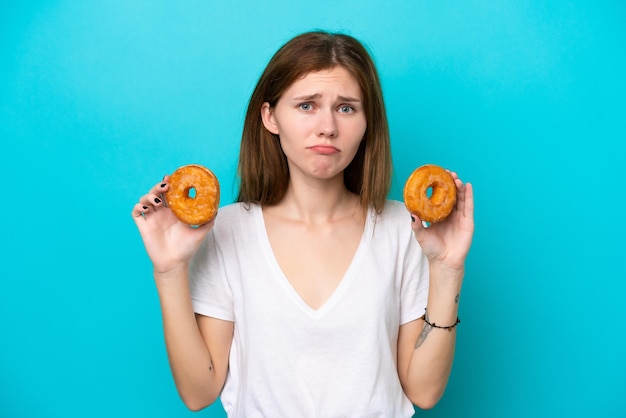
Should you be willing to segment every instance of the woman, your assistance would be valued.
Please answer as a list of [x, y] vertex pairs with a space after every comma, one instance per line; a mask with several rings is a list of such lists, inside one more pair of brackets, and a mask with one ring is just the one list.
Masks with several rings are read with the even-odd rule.
[[390, 185], [391, 163], [388, 127], [378, 73], [364, 46], [348, 35], [312, 31], [296, 37], [284, 45], [269, 62], [250, 99], [243, 131], [239, 166], [240, 186], [238, 202], [221, 208], [215, 221], [195, 229], [178, 222], [159, 196], [168, 190], [167, 177], [137, 202], [132, 213], [154, 267], [154, 275], [161, 304], [166, 344], [172, 372], [181, 398], [190, 409], [199, 410], [220, 398], [229, 416], [316, 417], [412, 417], [414, 404], [422, 408], [432, 408], [445, 391], [453, 359], [459, 298], [464, 272], [464, 264], [473, 236], [473, 200], [471, 184], [463, 184], [454, 172], [458, 195], [457, 207], [445, 221], [426, 228], [415, 214], [408, 214], [402, 203], [386, 200]]

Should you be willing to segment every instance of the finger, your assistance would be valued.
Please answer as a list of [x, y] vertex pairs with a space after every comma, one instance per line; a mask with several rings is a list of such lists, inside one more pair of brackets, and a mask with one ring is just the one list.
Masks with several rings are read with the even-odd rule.
[[457, 193], [456, 210], [460, 212], [461, 213], [463, 213], [465, 205], [465, 185], [457, 183]]
[[163, 206], [164, 208], [168, 207], [167, 203], [167, 199], [165, 198], [165, 194], [170, 188], [170, 187], [169, 183], [161, 183], [161, 185], [159, 186], [161, 189], [161, 194], [159, 195], [161, 199], [163, 202]]
[[411, 213], [411, 226], [418, 240], [420, 240], [420, 238], [426, 231], [429, 225], [425, 222], [421, 220], [417, 214], [413, 213]]
[[167, 202], [164, 196], [165, 194], [169, 189], [169, 176], [166, 174], [163, 178], [161, 182], [158, 183], [152, 188], [151, 193], [157, 195], [158, 195], [159, 199], [162, 200], [163, 207], [168, 207]]
[[457, 192], [457, 199], [456, 204], [455, 206], [457, 210], [462, 211], [463, 200], [462, 196], [463, 192], [463, 183], [461, 179], [459, 178], [457, 173], [448, 169], [445, 170], [449, 173], [450, 173], [453, 178]]
[[169, 190], [169, 183], [165, 181], [163, 181], [158, 183], [151, 189], [150, 193], [154, 194], [155, 195], [161, 195]]
[[474, 200], [473, 185], [469, 182], [465, 184], [464, 197], [464, 207], [463, 212], [464, 216], [473, 220], [474, 216]]
[[151, 206], [155, 209], [163, 205], [163, 200], [161, 196], [153, 193], [148, 193], [148, 194], [141, 197], [140, 199], [140, 203], [145, 206]]
[[133, 218], [145, 217], [145, 215], [150, 209], [150, 207], [145, 205], [141, 203], [136, 203], [133, 208], [131, 214]]

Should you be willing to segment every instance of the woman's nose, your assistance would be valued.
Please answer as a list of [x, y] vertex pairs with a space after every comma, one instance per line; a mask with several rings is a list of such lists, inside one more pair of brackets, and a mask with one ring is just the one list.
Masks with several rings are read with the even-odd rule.
[[333, 111], [323, 111], [325, 112], [320, 112], [319, 116], [318, 135], [326, 137], [333, 138], [337, 136], [337, 124], [335, 119], [335, 115]]

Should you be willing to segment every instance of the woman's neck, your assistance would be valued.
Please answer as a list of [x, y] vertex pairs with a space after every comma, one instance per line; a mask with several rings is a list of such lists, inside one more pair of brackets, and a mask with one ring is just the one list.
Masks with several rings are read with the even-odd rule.
[[345, 186], [342, 177], [333, 179], [310, 181], [299, 181], [295, 179], [291, 179], [286, 193], [282, 200], [277, 204], [268, 209], [279, 212], [283, 216], [293, 220], [310, 224], [329, 223], [334, 222], [357, 215], [361, 208], [358, 196], [348, 190]]

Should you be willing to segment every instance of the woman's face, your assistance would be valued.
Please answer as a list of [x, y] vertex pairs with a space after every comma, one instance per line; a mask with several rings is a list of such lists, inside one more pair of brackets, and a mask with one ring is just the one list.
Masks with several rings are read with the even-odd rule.
[[343, 174], [343, 170], [347, 167], [354, 157], [364, 136], [367, 125], [363, 101], [363, 95], [358, 83], [347, 70], [342, 67], [310, 73], [294, 82], [283, 94], [273, 109], [268, 103], [264, 103], [261, 113], [264, 125], [271, 132], [279, 136], [282, 149], [288, 161], [291, 176], [303, 176], [324, 179], [330, 179]]

